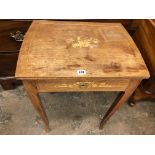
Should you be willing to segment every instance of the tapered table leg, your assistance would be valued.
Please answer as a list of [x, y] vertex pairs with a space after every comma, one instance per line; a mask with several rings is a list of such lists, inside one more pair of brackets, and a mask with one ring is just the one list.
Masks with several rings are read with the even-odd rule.
[[125, 92], [122, 93], [115, 101], [109, 109], [103, 118], [100, 124], [100, 127], [98, 128], [103, 129], [103, 126], [110, 117], [124, 104], [132, 94], [138, 86], [140, 84], [141, 80], [139, 79], [135, 79], [130, 81], [128, 86], [125, 91]]
[[25, 80], [24, 79], [23, 83], [28, 95], [29, 95], [30, 100], [34, 107], [37, 111], [41, 117], [44, 123], [45, 123], [46, 131], [49, 131], [49, 122], [43, 107], [41, 102], [40, 99], [37, 89], [37, 88], [34, 82]]

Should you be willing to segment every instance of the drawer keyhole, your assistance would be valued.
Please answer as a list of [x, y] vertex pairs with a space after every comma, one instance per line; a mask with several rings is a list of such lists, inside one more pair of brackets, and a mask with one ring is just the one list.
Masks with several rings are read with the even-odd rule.
[[87, 88], [89, 84], [90, 83], [84, 82], [80, 82], [79, 84], [79, 88]]

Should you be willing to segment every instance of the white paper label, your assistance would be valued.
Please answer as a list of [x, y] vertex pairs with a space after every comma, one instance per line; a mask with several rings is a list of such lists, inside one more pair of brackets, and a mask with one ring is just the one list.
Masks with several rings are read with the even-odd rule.
[[84, 70], [80, 69], [82, 70], [77, 70], [77, 74], [80, 75], [86, 75], [86, 70]]

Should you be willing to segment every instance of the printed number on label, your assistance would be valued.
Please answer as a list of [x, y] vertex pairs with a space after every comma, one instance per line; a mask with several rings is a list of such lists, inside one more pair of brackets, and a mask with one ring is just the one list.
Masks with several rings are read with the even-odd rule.
[[77, 74], [80, 75], [86, 75], [86, 70], [77, 70]]

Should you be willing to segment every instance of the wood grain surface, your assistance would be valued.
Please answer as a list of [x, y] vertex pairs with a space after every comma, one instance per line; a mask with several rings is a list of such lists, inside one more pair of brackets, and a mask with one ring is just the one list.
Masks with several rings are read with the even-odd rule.
[[143, 57], [146, 63], [151, 75], [149, 79], [145, 80], [143, 80], [141, 84], [136, 90], [132, 96], [130, 100], [131, 100], [130, 105], [135, 105], [135, 102], [143, 100], [154, 100], [155, 98], [155, 20], [153, 19], [146, 20], [148, 19], [144, 20], [142, 20], [133, 37], [133, 38], [142, 54]]
[[39, 21], [35, 20], [32, 24], [27, 32], [23, 43], [21, 48], [20, 53], [18, 60], [16, 72], [16, 78], [22, 79], [33, 78], [45, 78], [68, 77], [81, 77], [77, 74], [77, 70], [85, 70], [86, 74], [81, 76], [84, 77], [91, 77], [114, 78], [149, 78], [149, 73], [144, 62], [140, 53], [135, 44], [127, 32], [121, 24], [117, 23], [101, 23], [73, 22], [51, 21], [44, 21], [46, 20]]
[[142, 20], [133, 37], [136, 43], [144, 58], [151, 75], [154, 76], [155, 76], [155, 20]]

